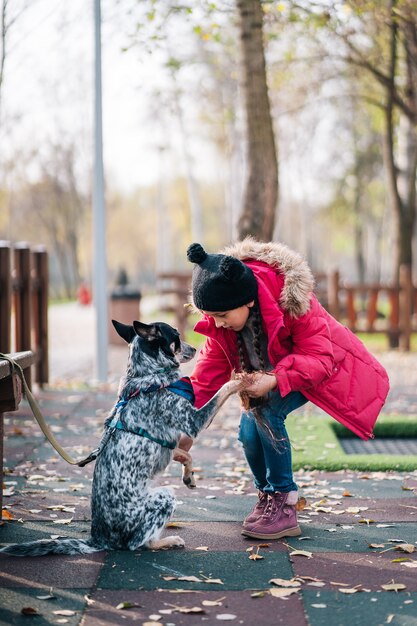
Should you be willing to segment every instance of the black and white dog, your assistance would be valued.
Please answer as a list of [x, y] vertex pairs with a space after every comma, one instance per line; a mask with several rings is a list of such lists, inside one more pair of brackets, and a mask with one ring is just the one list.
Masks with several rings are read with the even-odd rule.
[[118, 333], [129, 345], [129, 355], [126, 374], [121, 380], [119, 388], [119, 399], [105, 423], [103, 435], [99, 446], [81, 465], [97, 458], [93, 479], [91, 505], [92, 509], [91, 537], [87, 540], [67, 538], [44, 540], [9, 545], [1, 549], [0, 553], [18, 556], [38, 556], [48, 554], [76, 554], [119, 549], [135, 550], [143, 546], [154, 549], [185, 546], [183, 539], [177, 536], [160, 538], [161, 532], [175, 509], [175, 497], [168, 487], [150, 487], [151, 478], [167, 468], [182, 432], [194, 438], [212, 419], [229, 396], [243, 388], [243, 380], [232, 380], [224, 385], [211, 400], [198, 410], [192, 404], [193, 397], [191, 384], [179, 373], [179, 363], [190, 360], [195, 355], [195, 349], [181, 340], [178, 332], [168, 324], [156, 323], [148, 325], [135, 321], [131, 326], [112, 321]]

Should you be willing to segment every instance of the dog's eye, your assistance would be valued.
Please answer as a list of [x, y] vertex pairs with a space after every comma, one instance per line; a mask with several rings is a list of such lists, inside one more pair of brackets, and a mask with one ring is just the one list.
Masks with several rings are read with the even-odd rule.
[[171, 343], [169, 347], [171, 352], [172, 352], [174, 355], [177, 349], [176, 343], [175, 341]]

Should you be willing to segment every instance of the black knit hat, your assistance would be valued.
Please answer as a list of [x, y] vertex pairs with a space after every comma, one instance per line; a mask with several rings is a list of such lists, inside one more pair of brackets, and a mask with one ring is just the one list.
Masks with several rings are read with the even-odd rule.
[[187, 257], [190, 262], [195, 263], [192, 276], [192, 293], [195, 306], [201, 310], [216, 312], [232, 310], [250, 302], [257, 297], [257, 282], [251, 269], [237, 258], [220, 254], [207, 254], [199, 243], [192, 243], [187, 250]]

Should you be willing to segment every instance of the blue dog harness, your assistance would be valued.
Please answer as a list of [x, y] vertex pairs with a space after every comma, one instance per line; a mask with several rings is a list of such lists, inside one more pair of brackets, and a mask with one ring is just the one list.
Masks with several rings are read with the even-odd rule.
[[123, 408], [128, 404], [129, 400], [141, 393], [148, 393], [155, 392], [162, 389], [165, 389], [183, 397], [194, 404], [195, 396], [190, 378], [188, 377], [184, 377], [166, 385], [160, 385], [154, 384], [144, 388], [138, 388], [126, 397], [119, 399], [115, 406], [116, 411], [115, 415], [109, 425], [107, 431], [104, 435], [98, 448], [92, 451], [89, 456], [78, 463], [79, 467], [84, 467], [88, 463], [96, 459], [110, 439], [115, 430], [120, 430], [138, 435], [146, 438], [162, 446], [172, 450], [176, 447], [176, 443], [156, 438], [151, 435], [143, 428], [139, 427], [131, 429], [126, 426], [119, 416]]

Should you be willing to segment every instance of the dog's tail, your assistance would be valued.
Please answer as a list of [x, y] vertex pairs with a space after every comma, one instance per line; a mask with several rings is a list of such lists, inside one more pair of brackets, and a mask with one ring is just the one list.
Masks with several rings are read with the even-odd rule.
[[0, 549], [0, 554], [4, 554], [23, 557], [28, 556], [41, 556], [49, 554], [62, 554], [71, 555], [92, 553], [104, 549], [92, 543], [91, 539], [84, 540], [73, 538], [59, 538], [57, 539], [45, 539], [17, 544], [10, 544]]

